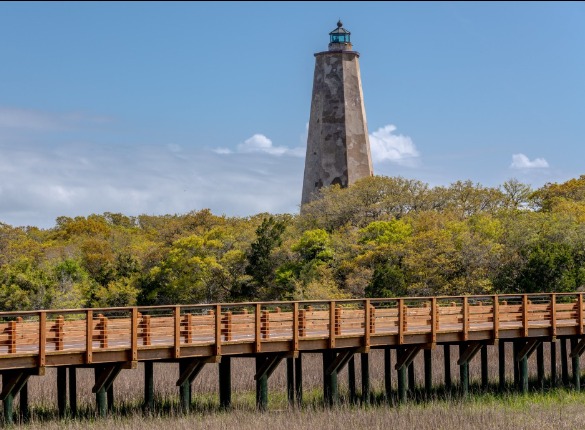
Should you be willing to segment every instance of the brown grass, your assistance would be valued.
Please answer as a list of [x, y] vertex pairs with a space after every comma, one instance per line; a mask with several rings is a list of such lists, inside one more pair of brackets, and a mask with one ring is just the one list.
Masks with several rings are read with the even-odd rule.
[[[178, 389], [175, 384], [178, 377], [178, 365], [173, 363], [155, 363], [155, 396], [157, 407], [152, 417], [143, 417], [140, 407], [143, 397], [143, 368], [123, 371], [114, 383], [118, 413], [104, 421], [93, 422], [96, 398], [91, 392], [94, 379], [93, 369], [78, 369], [78, 400], [82, 417], [77, 421], [56, 421], [56, 370], [50, 368], [44, 377], [32, 377], [30, 381], [31, 428], [59, 428], [114, 427], [123, 429], [146, 428], [219, 428], [258, 429], [262, 426], [273, 429], [319, 428], [341, 430], [346, 429], [399, 427], [423, 429], [432, 428], [583, 428], [585, 411], [580, 404], [585, 396], [567, 399], [541, 401], [536, 397], [534, 406], [526, 402], [511, 413], [505, 411], [516, 395], [505, 401], [493, 396], [491, 401], [478, 401], [482, 396], [462, 402], [457, 398], [439, 396], [430, 401], [418, 404], [414, 403], [397, 408], [383, 404], [366, 409], [351, 406], [345, 401], [348, 389], [347, 368], [338, 375], [342, 405], [332, 410], [321, 407], [322, 387], [322, 363], [320, 354], [303, 354], [303, 377], [306, 407], [300, 411], [289, 409], [285, 395], [286, 378], [284, 361], [269, 380], [269, 412], [261, 415], [255, 411], [254, 358], [235, 358], [232, 362], [232, 396], [234, 408], [231, 412], [220, 412], [218, 405], [218, 365], [208, 364], [193, 384], [194, 410], [190, 415], [182, 416], [178, 410]], [[370, 355], [371, 391], [381, 399], [384, 388], [383, 351], [373, 349]], [[433, 353], [433, 381], [438, 386], [443, 385], [443, 349], [440, 345]], [[497, 347], [489, 347], [489, 364], [490, 382], [497, 383], [498, 371]], [[417, 384], [422, 385], [424, 381], [422, 353], [414, 360]], [[471, 382], [478, 382], [480, 375], [479, 355], [470, 363]], [[456, 363], [457, 347], [451, 347], [452, 381], [457, 384], [459, 373]], [[513, 377], [511, 344], [507, 344], [507, 378], [511, 381]], [[356, 357], [356, 387], [361, 387], [359, 353]], [[545, 343], [545, 366], [547, 377], [550, 372], [549, 346]], [[530, 375], [536, 377], [535, 353], [529, 360]], [[392, 371], [392, 386], [396, 391], [396, 371]], [[560, 344], [556, 350], [560, 360]], [[393, 364], [397, 358], [393, 350]], [[560, 378], [560, 361], [557, 373]]]

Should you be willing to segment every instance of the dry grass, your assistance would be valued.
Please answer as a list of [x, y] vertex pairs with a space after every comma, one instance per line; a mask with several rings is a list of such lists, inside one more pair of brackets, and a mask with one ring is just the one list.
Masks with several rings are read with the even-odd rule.
[[[322, 387], [322, 363], [320, 354], [303, 354], [303, 382], [305, 406], [300, 412], [288, 408], [285, 391], [286, 381], [284, 361], [269, 380], [269, 413], [260, 414], [255, 411], [254, 359], [238, 358], [232, 360], [233, 411], [220, 412], [218, 402], [218, 365], [207, 365], [193, 384], [194, 412], [184, 417], [178, 412], [178, 390], [175, 384], [178, 377], [178, 364], [160, 363], [155, 365], [155, 396], [157, 408], [151, 417], [143, 417], [140, 407], [143, 397], [143, 373], [141, 364], [137, 370], [124, 370], [114, 383], [118, 413], [108, 419], [94, 422], [95, 398], [91, 391], [94, 380], [93, 369], [78, 369], [78, 401], [82, 418], [77, 421], [57, 421], [56, 371], [49, 368], [45, 377], [32, 377], [30, 381], [31, 428], [61, 428], [114, 427], [122, 429], [148, 428], [221, 428], [256, 429], [263, 426], [273, 429], [296, 429], [312, 427], [337, 430], [367, 428], [384, 428], [400, 426], [419, 429], [436, 428], [454, 429], [481, 428], [499, 429], [508, 428], [582, 428], [585, 421], [585, 411], [582, 407], [585, 396], [560, 390], [526, 397], [513, 394], [503, 398], [489, 393], [464, 401], [440, 393], [431, 401], [409, 404], [398, 408], [382, 404], [369, 408], [352, 407], [346, 400], [348, 389], [347, 368], [338, 375], [342, 405], [332, 410], [321, 407]], [[384, 384], [383, 351], [373, 350], [370, 354], [371, 390], [381, 402]], [[443, 382], [443, 348], [438, 346], [433, 355], [433, 380], [439, 387]], [[489, 365], [490, 381], [495, 384], [498, 376], [497, 347], [489, 347]], [[422, 353], [415, 360], [416, 378], [419, 385], [424, 383]], [[480, 377], [479, 355], [470, 365], [471, 380], [477, 382]], [[453, 382], [457, 384], [459, 372], [456, 363], [456, 348], [451, 347], [451, 356]], [[507, 378], [513, 379], [512, 352], [510, 348], [507, 352]], [[545, 365], [547, 376], [550, 371], [549, 348], [545, 344]], [[356, 355], [356, 387], [360, 388], [359, 355]], [[529, 363], [531, 376], [536, 377], [535, 353]], [[392, 371], [392, 385], [396, 391], [396, 372]], [[560, 359], [560, 346], [556, 351]], [[560, 378], [560, 361], [557, 372]], [[393, 350], [393, 362], [397, 359]]]

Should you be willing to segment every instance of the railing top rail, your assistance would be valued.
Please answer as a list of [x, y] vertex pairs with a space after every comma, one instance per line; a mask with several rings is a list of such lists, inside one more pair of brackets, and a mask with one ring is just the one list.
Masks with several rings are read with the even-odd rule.
[[497, 296], [499, 298], [526, 297], [545, 297], [554, 294], [557, 296], [577, 296], [585, 294], [581, 292], [572, 292], [552, 293], [542, 292], [544, 293], [512, 294], [470, 295], [448, 296], [397, 297], [389, 298], [347, 299], [317, 300], [295, 301], [273, 301], [251, 302], [215, 303], [206, 303], [179, 305], [164, 305], [117, 307], [93, 308], [63, 309], [47, 309], [23, 311], [18, 311], [0, 312], [0, 318], [15, 316], [34, 316], [44, 312], [46, 314], [63, 314], [84, 313], [91, 311], [96, 315], [100, 313], [131, 311], [135, 309], [139, 311], [174, 309], [178, 306], [182, 309], [192, 309], [199, 308], [203, 309], [218, 306], [228, 308], [233, 307], [254, 306], [258, 305], [263, 306], [291, 306], [295, 303], [300, 305], [323, 304], [327, 304], [334, 300], [337, 303], [364, 303], [366, 299], [373, 303], [394, 302], [400, 299], [404, 301], [410, 301], [415, 300], [420, 301], [441, 300], [486, 299], [492, 299]]

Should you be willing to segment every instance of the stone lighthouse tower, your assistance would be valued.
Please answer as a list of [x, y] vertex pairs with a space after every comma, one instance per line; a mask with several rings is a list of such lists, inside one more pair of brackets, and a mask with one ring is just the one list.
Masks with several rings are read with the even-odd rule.
[[330, 41], [327, 51], [316, 53], [316, 57], [306, 155], [302, 199], [301, 205], [310, 202], [321, 187], [338, 184], [342, 187], [347, 187], [362, 178], [372, 176], [373, 172], [358, 58], [360, 53], [353, 51], [350, 41], [350, 32], [343, 28], [343, 23], [339, 21], [336, 29], [329, 33]]

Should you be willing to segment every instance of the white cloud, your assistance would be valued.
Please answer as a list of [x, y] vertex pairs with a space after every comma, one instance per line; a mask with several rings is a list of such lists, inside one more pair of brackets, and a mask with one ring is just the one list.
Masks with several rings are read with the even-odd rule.
[[527, 169], [544, 168], [548, 168], [549, 166], [548, 162], [543, 158], [538, 158], [531, 160], [525, 155], [521, 153], [517, 154], [512, 154], [512, 162], [509, 168], [518, 169]]
[[412, 140], [409, 136], [399, 135], [393, 134], [397, 127], [393, 125], [385, 125], [369, 135], [372, 157], [374, 162], [381, 162], [388, 161], [400, 164], [413, 166], [417, 164], [417, 159], [420, 154]]
[[[274, 146], [272, 140], [266, 136], [258, 133], [245, 140], [244, 142], [237, 145], [237, 149], [235, 152], [240, 154], [261, 153], [278, 156], [287, 155], [298, 157], [303, 157], [305, 154], [305, 148], [299, 147], [295, 148], [291, 148], [284, 146]], [[225, 155], [234, 153], [234, 151], [226, 148], [215, 148], [214, 153]]]

